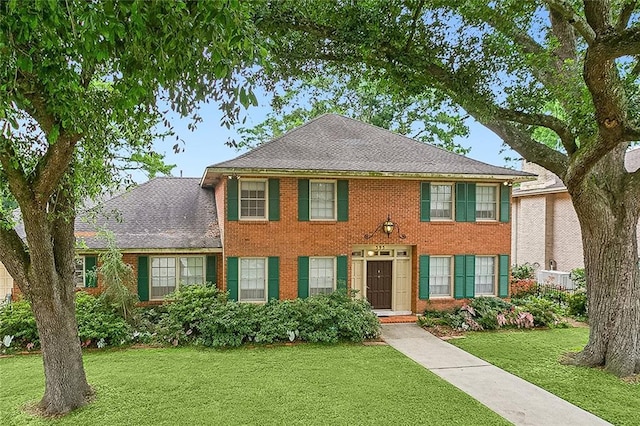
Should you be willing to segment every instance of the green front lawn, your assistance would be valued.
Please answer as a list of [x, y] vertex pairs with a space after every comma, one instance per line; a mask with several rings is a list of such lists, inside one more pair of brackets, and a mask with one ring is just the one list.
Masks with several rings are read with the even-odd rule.
[[496, 414], [388, 346], [338, 345], [337, 346], [305, 345], [215, 350], [184, 348], [97, 351], [85, 354], [85, 365], [89, 380], [98, 392], [94, 403], [62, 419], [47, 421], [30, 417], [19, 408], [29, 401], [36, 401], [43, 393], [43, 376], [40, 356], [21, 356], [0, 359], [0, 425], [46, 424], [163, 425], [234, 424], [365, 424], [500, 425], [509, 423]]
[[571, 328], [565, 329], [472, 333], [467, 334], [466, 338], [449, 341], [463, 349], [540, 387], [616, 425], [640, 425], [640, 384], [628, 384], [600, 369], [561, 365], [558, 361], [563, 353], [579, 351], [588, 341], [588, 328]]

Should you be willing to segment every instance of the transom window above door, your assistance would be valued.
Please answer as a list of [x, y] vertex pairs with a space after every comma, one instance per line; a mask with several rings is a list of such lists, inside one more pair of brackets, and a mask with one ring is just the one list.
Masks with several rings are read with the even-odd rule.
[[266, 180], [240, 180], [240, 219], [266, 219]]
[[336, 181], [322, 181], [310, 181], [310, 198], [310, 209], [309, 220], [336, 220]]

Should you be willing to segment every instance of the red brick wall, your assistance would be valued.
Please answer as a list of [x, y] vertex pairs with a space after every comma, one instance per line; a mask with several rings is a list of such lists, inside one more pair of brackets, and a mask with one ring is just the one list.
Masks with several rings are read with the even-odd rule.
[[[349, 278], [351, 273], [351, 253], [353, 245], [399, 244], [413, 246], [412, 270], [414, 287], [412, 302], [415, 312], [423, 311], [427, 302], [417, 299], [417, 256], [422, 254], [437, 255], [471, 254], [480, 255], [510, 254], [511, 223], [489, 222], [463, 223], [459, 222], [420, 222], [420, 181], [396, 179], [349, 179], [349, 222], [298, 222], [298, 179], [293, 177], [280, 177], [280, 221], [225, 221], [224, 256], [280, 256], [280, 298], [297, 298], [297, 256], [328, 256], [349, 255], [348, 269]], [[401, 232], [406, 235], [406, 239], [400, 239], [396, 231], [389, 237], [380, 231], [370, 240], [364, 239], [364, 234], [371, 233], [388, 215], [398, 224]], [[226, 186], [226, 178], [220, 183]]]

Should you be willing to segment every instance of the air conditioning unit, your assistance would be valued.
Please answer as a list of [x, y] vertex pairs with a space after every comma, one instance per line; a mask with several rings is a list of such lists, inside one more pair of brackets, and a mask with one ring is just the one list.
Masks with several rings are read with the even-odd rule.
[[553, 270], [538, 270], [536, 273], [536, 280], [539, 284], [552, 286], [561, 287], [567, 290], [575, 290], [576, 286], [575, 282], [570, 278], [570, 272], [566, 272]]

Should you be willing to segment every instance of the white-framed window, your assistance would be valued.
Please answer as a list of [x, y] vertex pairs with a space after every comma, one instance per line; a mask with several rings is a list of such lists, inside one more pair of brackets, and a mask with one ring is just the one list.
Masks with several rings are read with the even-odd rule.
[[312, 296], [318, 294], [328, 294], [334, 292], [336, 280], [335, 271], [335, 267], [336, 257], [309, 257], [309, 295]]
[[476, 256], [475, 261], [475, 296], [493, 296], [497, 293], [495, 291], [496, 275], [496, 262], [494, 256]]
[[256, 302], [266, 301], [267, 291], [267, 281], [266, 258], [239, 258], [239, 301]]
[[498, 186], [491, 184], [492, 185], [476, 184], [476, 220], [497, 220], [498, 206], [498, 197], [497, 199]]
[[450, 297], [452, 294], [451, 287], [452, 289], [452, 266], [451, 268], [452, 261], [452, 257], [448, 256], [430, 256], [429, 261], [429, 297]]
[[203, 256], [169, 256], [163, 257], [157, 256], [151, 258], [150, 299], [155, 300], [163, 299], [167, 295], [176, 290], [180, 285], [201, 284], [205, 283], [205, 264]]
[[85, 256], [79, 256], [75, 258], [74, 277], [75, 287], [86, 287], [86, 277], [85, 260]]
[[266, 219], [267, 205], [267, 180], [244, 180], [244, 179], [239, 182], [240, 219]]
[[430, 216], [431, 220], [453, 220], [453, 184], [436, 184], [432, 183], [430, 186]]
[[316, 181], [310, 180], [310, 192], [309, 196], [310, 202], [310, 209], [309, 220], [335, 220], [337, 207], [336, 200], [336, 181], [330, 181], [324, 180]]
[[184, 285], [201, 284], [205, 282], [206, 278], [205, 276], [204, 257], [199, 256], [197, 257], [179, 257], [180, 275], [179, 282]]

